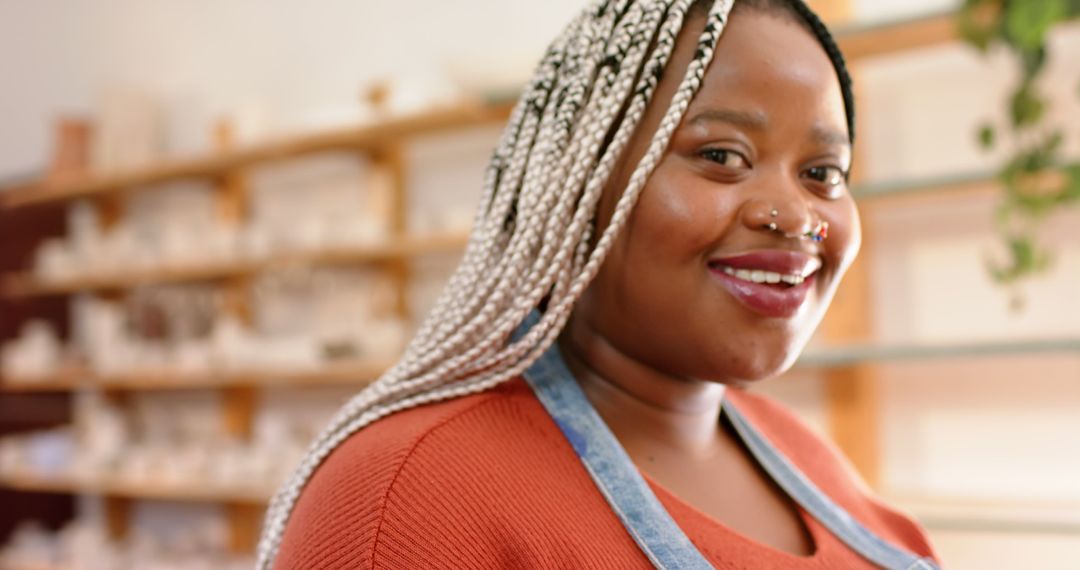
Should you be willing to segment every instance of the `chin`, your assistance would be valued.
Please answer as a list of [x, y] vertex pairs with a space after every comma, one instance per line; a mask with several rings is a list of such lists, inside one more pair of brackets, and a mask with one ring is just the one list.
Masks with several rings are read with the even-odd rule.
[[783, 362], [774, 364], [766, 367], [762, 367], [747, 371], [746, 375], [741, 378], [742, 383], [758, 382], [779, 376], [788, 371], [793, 365], [797, 357], [786, 359]]
[[774, 343], [768, 350], [760, 351], [756, 354], [745, 352], [734, 362], [729, 361], [729, 373], [726, 377], [735, 379], [735, 383], [744, 384], [766, 380], [783, 374], [792, 368], [800, 356], [809, 338], [809, 333]]

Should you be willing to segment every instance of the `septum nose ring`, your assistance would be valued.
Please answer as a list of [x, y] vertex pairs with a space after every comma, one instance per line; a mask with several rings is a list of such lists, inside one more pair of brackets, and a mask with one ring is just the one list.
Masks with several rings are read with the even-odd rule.
[[[822, 220], [818, 220], [817, 224], [810, 230], [798, 236], [798, 237], [810, 240], [814, 242], [820, 242], [825, 240], [828, 236], [828, 231], [829, 225], [827, 221]], [[780, 233], [786, 237], [789, 235], [780, 230], [776, 221], [770, 221], [762, 226], [763, 228], [773, 232]], [[776, 208], [772, 208], [769, 212], [769, 218], [778, 218], [779, 212]]]

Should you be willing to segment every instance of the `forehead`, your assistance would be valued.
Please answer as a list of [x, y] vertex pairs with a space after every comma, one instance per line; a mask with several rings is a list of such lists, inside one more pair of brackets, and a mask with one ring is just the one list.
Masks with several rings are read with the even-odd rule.
[[838, 132], [847, 140], [846, 114], [839, 81], [831, 61], [814, 35], [788, 16], [751, 9], [734, 10], [720, 38], [713, 58], [706, 72], [701, 88], [691, 103], [686, 116], [692, 118], [703, 111], [720, 108], [756, 117], [767, 126], [780, 122], [806, 122], [811, 129]]

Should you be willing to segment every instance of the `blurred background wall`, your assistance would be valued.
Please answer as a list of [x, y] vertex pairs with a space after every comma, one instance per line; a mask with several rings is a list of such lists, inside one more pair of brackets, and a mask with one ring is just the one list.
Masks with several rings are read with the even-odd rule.
[[[60, 111], [86, 112], [110, 90], [125, 86], [152, 91], [190, 112], [174, 119], [181, 124], [254, 106], [282, 125], [347, 118], [355, 114], [358, 89], [367, 82], [390, 77], [423, 78], [429, 74], [483, 77], [493, 74], [523, 80], [547, 44], [582, 4], [575, 0], [553, 0], [545, 3], [468, 0], [451, 4], [432, 2], [354, 2], [331, 0], [314, 7], [289, 0], [215, 2], [208, 0], [180, 3], [162, 0], [144, 2], [43, 0], [42, 2], [0, 2], [0, 28], [6, 49], [0, 57], [6, 87], [0, 95], [5, 134], [0, 140], [0, 173], [18, 172], [40, 165], [50, 153], [50, 121]], [[920, 0], [916, 2], [853, 0], [848, 8], [856, 22], [875, 22], [938, 11], [953, 5], [947, 0]]]
[[[0, 502], [20, 505], [1, 567], [146, 568], [243, 567], [264, 496], [332, 410], [392, 355], [451, 270], [500, 127], [497, 117], [413, 137], [392, 151], [315, 153], [195, 180], [162, 178], [117, 205], [92, 199], [0, 211], [2, 270], [68, 285], [3, 299], [0, 331], [7, 344], [0, 421], [21, 436], [0, 440]], [[1058, 255], [1052, 269], [1021, 286], [1022, 309], [1011, 303], [1017, 292], [992, 282], [985, 260], [1002, 249], [992, 219], [1000, 198], [992, 179], [1008, 148], [981, 152], [974, 133], [985, 120], [1003, 124], [1004, 100], [1018, 72], [1001, 49], [986, 57], [953, 40], [858, 60], [854, 65], [859, 92], [859, 193], [867, 241], [860, 263], [821, 334], [797, 369], [760, 387], [793, 406], [819, 431], [834, 438], [876, 490], [922, 519], [949, 568], [1075, 568], [1080, 559], [1080, 215], [1074, 208], [1048, 220], [1043, 233]], [[107, 145], [90, 152], [91, 171], [123, 172], [374, 123], [470, 101], [503, 99], [526, 80], [547, 43], [582, 4], [580, 0], [427, 2], [94, 0], [0, 1], [0, 179], [30, 187], [56, 163], [57, 120], [74, 117], [113, 125]], [[1065, 154], [1080, 156], [1080, 29], [1072, 23], [1054, 31], [1044, 87], [1051, 98], [1050, 120], [1066, 127]], [[841, 30], [865, 31], [951, 14], [958, 6], [950, 0], [811, 2]], [[209, 278], [122, 280], [123, 286], [101, 287], [78, 271], [151, 275], [159, 258], [236, 267], [235, 248], [249, 257], [287, 252], [308, 261]], [[420, 248], [400, 258], [322, 265], [326, 247], [367, 247], [406, 236], [435, 236], [450, 245]], [[55, 429], [29, 431], [21, 418], [30, 411]], [[174, 243], [196, 233], [205, 237], [195, 246]], [[236, 480], [258, 481], [243, 493]], [[393, 207], [398, 186], [408, 199]], [[85, 388], [107, 380], [114, 388]]]

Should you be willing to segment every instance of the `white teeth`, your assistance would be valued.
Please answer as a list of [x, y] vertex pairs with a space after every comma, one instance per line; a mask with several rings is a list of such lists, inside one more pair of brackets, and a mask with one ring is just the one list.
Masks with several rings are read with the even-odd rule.
[[798, 285], [804, 282], [805, 277], [798, 275], [792, 275], [782, 274], [775, 272], [760, 270], [737, 269], [727, 266], [722, 266], [722, 269], [725, 274], [733, 276], [741, 280], [757, 283], [763, 283], [776, 284], [782, 282], [791, 285]]

